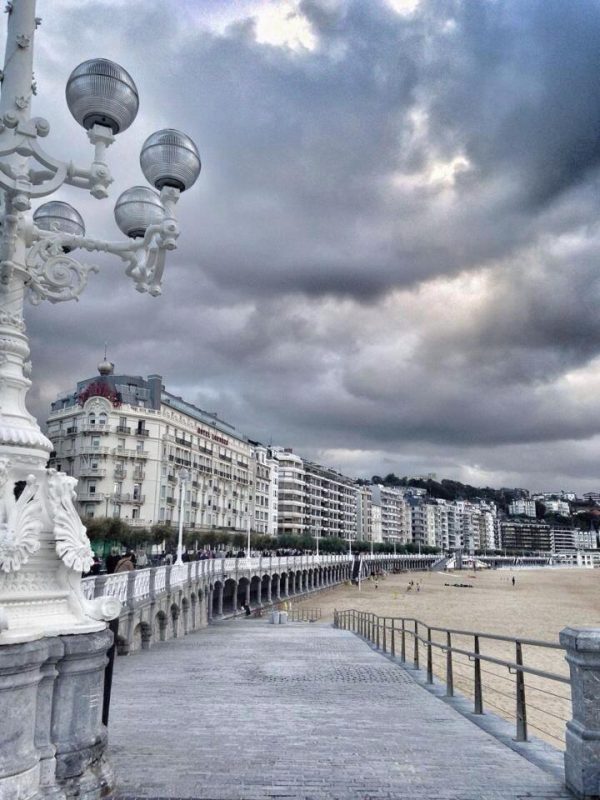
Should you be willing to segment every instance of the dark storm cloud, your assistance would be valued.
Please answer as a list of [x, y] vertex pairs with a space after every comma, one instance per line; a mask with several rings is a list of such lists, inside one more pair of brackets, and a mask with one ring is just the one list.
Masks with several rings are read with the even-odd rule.
[[[264, 3], [239, 3], [223, 25], [224, 5], [206, 0], [177, 4], [177, 13], [166, 14], [164, 2], [62, 1], [42, 9], [36, 70], [40, 91], [34, 112], [51, 118], [53, 152], [84, 162], [91, 156], [83, 133], [63, 110], [64, 84], [73, 66], [92, 55], [105, 55], [122, 63], [136, 77], [141, 97], [140, 117], [109, 152], [116, 179], [113, 196], [142, 178], [137, 161], [140, 144], [151, 131], [170, 124], [189, 132], [199, 143], [204, 167], [198, 185], [181, 199], [181, 245], [168, 261], [163, 296], [157, 300], [136, 293], [115, 263], [99, 258], [103, 271], [77, 305], [38, 308], [28, 313], [36, 373], [31, 405], [42, 418], [54, 394], [93, 372], [106, 339], [119, 371], [161, 372], [170, 388], [226, 417], [249, 434], [294, 447], [354, 472], [374, 470], [383, 459], [402, 467], [491, 480], [540, 481], [548, 469], [580, 485], [593, 485], [593, 447], [600, 425], [594, 393], [600, 344], [599, 289], [596, 276], [600, 92], [599, 69], [600, 3], [557, 0], [423, 0], [414, 14], [398, 14], [382, 0], [305, 0], [287, 5], [291, 21], [303, 19], [313, 38], [294, 48], [262, 41]], [[91, 234], [114, 237], [111, 208], [66, 189], [61, 195], [81, 209]]]

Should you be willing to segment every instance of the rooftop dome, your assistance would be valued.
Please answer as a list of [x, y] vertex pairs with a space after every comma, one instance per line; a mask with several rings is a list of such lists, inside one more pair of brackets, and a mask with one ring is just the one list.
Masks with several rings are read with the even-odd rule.
[[98, 371], [101, 376], [107, 376], [113, 374], [114, 370], [114, 363], [110, 362], [106, 359], [98, 364]]

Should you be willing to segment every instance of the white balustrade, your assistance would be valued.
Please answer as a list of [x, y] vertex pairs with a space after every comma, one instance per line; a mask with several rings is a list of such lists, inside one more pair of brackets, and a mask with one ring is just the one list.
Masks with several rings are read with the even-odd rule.
[[188, 565], [184, 563], [184, 564], [173, 565], [171, 569], [170, 578], [170, 582], [171, 586], [183, 584], [187, 579], [188, 573]]
[[165, 592], [166, 588], [166, 566], [162, 566], [157, 568], [155, 572], [154, 591], [156, 595], [161, 594]]
[[115, 597], [122, 602], [127, 601], [127, 590], [129, 575], [129, 571], [108, 575], [107, 578], [104, 589], [104, 595]]
[[81, 580], [81, 587], [83, 595], [86, 600], [93, 600], [95, 593], [95, 577], [89, 577]]
[[134, 588], [134, 600], [142, 600], [150, 596], [150, 569], [136, 570]]

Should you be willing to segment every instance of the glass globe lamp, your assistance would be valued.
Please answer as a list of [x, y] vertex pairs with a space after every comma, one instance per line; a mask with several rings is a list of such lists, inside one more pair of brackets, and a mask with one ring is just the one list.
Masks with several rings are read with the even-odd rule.
[[144, 236], [148, 226], [161, 223], [165, 215], [165, 209], [157, 193], [148, 187], [142, 186], [135, 186], [123, 192], [116, 201], [114, 212], [116, 222], [120, 230], [127, 236], [131, 238], [140, 238]]
[[137, 89], [133, 80], [127, 71], [119, 65], [106, 59], [92, 59], [82, 63], [73, 70], [66, 84], [66, 100], [72, 115], [85, 129], [90, 129], [97, 124], [111, 129], [114, 134], [124, 131], [131, 125], [137, 114], [139, 106], [139, 98]]
[[[57, 201], [50, 201], [38, 207], [33, 215], [34, 222], [39, 229], [50, 232], [58, 232], [81, 236], [85, 235], [85, 225], [81, 216], [77, 210], [68, 203]], [[62, 250], [69, 252], [71, 248], [65, 245]]]
[[140, 155], [140, 164], [143, 172], [149, 183], [160, 190], [164, 187], [173, 187], [183, 191], [190, 188], [195, 182], [201, 172], [201, 163], [198, 149], [190, 137], [174, 129], [165, 129], [154, 133], [147, 139], [142, 147]]

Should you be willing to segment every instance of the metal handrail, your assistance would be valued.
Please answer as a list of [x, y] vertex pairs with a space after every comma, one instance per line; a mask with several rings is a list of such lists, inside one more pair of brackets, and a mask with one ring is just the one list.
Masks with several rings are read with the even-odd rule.
[[[334, 626], [357, 633], [379, 649], [395, 658], [397, 653], [397, 637], [400, 636], [400, 659], [404, 664], [407, 660], [407, 637], [413, 637], [412, 663], [417, 670], [420, 666], [420, 644], [426, 648], [426, 683], [434, 684], [434, 669], [433, 656], [434, 648], [446, 654], [445, 677], [440, 674], [446, 685], [446, 696], [454, 696], [454, 656], [463, 656], [473, 663], [473, 690], [474, 714], [484, 714], [484, 690], [482, 671], [499, 678], [503, 677], [482, 668], [482, 663], [488, 663], [504, 667], [515, 677], [515, 701], [516, 741], [528, 741], [528, 731], [525, 675], [532, 675], [543, 679], [570, 685], [570, 679], [566, 676], [523, 664], [523, 647], [527, 646], [545, 649], [560, 650], [565, 649], [558, 643], [491, 633], [433, 626], [415, 618], [379, 616], [371, 612], [350, 609], [334, 612]], [[498, 641], [515, 645], [515, 660], [481, 653], [481, 641]], [[464, 636], [473, 637], [473, 650], [454, 646], [452, 636]], [[567, 719], [551, 711], [529, 703], [530, 707], [539, 712], [567, 723]], [[530, 723], [533, 728], [560, 742], [565, 741], [551, 732]], [[506, 693], [493, 686], [486, 686], [487, 690], [508, 697]], [[445, 635], [445, 642], [436, 641], [432, 636], [437, 633]], [[505, 713], [509, 713], [488, 699], [487, 704]], [[530, 686], [530, 691], [546, 691], [535, 686]], [[556, 694], [557, 698], [568, 702], [568, 697]], [[460, 662], [461, 666], [466, 666], [465, 662]]]

